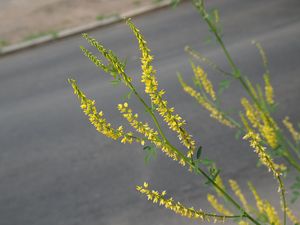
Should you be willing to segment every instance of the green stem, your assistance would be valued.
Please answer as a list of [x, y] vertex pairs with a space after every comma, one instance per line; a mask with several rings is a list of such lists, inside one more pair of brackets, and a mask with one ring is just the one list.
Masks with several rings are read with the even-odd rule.
[[152, 110], [143, 99], [139, 94], [131, 83], [131, 82], [127, 80], [126, 82], [127, 82], [130, 88], [138, 99], [144, 106], [151, 116], [161, 136], [167, 145], [174, 151], [182, 158], [183, 158], [186, 163], [192, 168], [196, 170], [200, 173], [206, 178], [224, 195], [228, 201], [232, 203], [241, 213], [255, 224], [260, 225], [260, 223], [259, 223], [246, 212], [230, 195], [224, 190], [207, 174], [201, 169], [200, 168], [195, 166], [191, 159], [187, 157], [170, 143], [163, 132], [159, 123], [156, 117], [152, 111]]
[[240, 206], [230, 195], [213, 180], [207, 173], [200, 168], [195, 166], [195, 165], [190, 158], [188, 158], [177, 149], [168, 142], [167, 144], [182, 158], [183, 158], [186, 163], [192, 168], [203, 175], [206, 179], [213, 184], [213, 186], [221, 192], [229, 202], [233, 204], [242, 214], [255, 224], [258, 225], [260, 225], [261, 224], [257, 221]]
[[157, 128], [161, 137], [166, 141], [166, 140], [165, 136], [157, 119], [153, 112], [151, 107], [149, 106], [148, 105], [144, 100], [139, 94], [134, 87], [130, 81], [127, 81], [128, 84], [130, 88], [138, 99], [143, 105], [148, 113], [149, 113], [152, 118], [153, 122], [154, 120], [155, 125]]
[[[194, 4], [197, 9], [208, 25], [214, 34], [224, 53], [233, 71], [234, 76], [238, 79], [250, 96], [254, 102], [260, 110], [266, 117], [268, 121], [268, 123], [272, 126], [274, 130], [277, 130], [273, 123], [270, 120], [268, 116], [264, 110], [262, 110], [261, 106], [255, 96], [253, 95], [244, 79], [235, 63], [234, 62], [226, 47], [215, 26], [210, 20], [204, 6], [204, 1], [200, 0], [200, 4], [199, 4], [194, 0]], [[280, 177], [277, 177], [281, 191], [282, 200], [283, 204], [284, 221], [284, 225], [286, 224], [286, 203], [284, 190], [283, 185], [283, 183]], [[290, 161], [290, 153], [287, 147], [285, 152]], [[280, 135], [280, 139], [282, 136], [281, 132], [277, 131]], [[284, 140], [284, 144], [286, 145], [286, 143]]]
[[282, 204], [284, 215], [284, 225], [286, 224], [286, 218], [287, 220], [286, 216], [287, 218], [286, 213], [287, 207], [285, 195], [285, 191], [283, 183], [280, 176], [277, 177], [279, 184], [282, 197]]
[[225, 218], [232, 219], [239, 218], [243, 218], [247, 216], [244, 215], [234, 215], [230, 216], [224, 215], [218, 215], [211, 213], [205, 213], [206, 216], [212, 217]]

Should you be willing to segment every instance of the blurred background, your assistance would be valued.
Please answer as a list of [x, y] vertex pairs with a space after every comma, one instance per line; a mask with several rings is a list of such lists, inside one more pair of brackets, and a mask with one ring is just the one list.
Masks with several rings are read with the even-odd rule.
[[[188, 205], [212, 211], [206, 199], [206, 194], [213, 191], [204, 184], [205, 180], [190, 173], [159, 152], [157, 158], [144, 163], [145, 154], [141, 146], [117, 143], [97, 133], [82, 112], [67, 80], [71, 77], [77, 79], [80, 87], [86, 92], [87, 96], [96, 100], [98, 109], [104, 112], [108, 121], [115, 126], [126, 123], [116, 109], [117, 104], [125, 101], [120, 97], [128, 93], [125, 87], [111, 85], [109, 76], [96, 68], [80, 51], [79, 46], [83, 45], [94, 51], [78, 34], [77, 35], [0, 57], [0, 202], [0, 225], [7, 225], [151, 225], [199, 224], [199, 222], [182, 218], [149, 202], [135, 191], [135, 186], [147, 181], [154, 189], [165, 190], [176, 199]], [[187, 122], [187, 129], [203, 147], [203, 156], [214, 160], [221, 169], [223, 180], [236, 179], [250, 202], [254, 202], [247, 188], [247, 181], [253, 182], [259, 192], [279, 209], [279, 205], [276, 182], [264, 167], [256, 167], [257, 156], [246, 142], [234, 138], [234, 131], [209, 118], [209, 114], [191, 98], [182, 91], [175, 73], [180, 71], [188, 83], [192, 83], [192, 73], [189, 63], [189, 56], [183, 51], [186, 45], [193, 47], [226, 69], [228, 65], [220, 49], [213, 41], [208, 43], [209, 31], [189, 1], [184, 1], [175, 8], [167, 7], [136, 17], [132, 20], [141, 30], [147, 40], [155, 58], [154, 62], [160, 87], [166, 90], [169, 103]], [[294, 121], [299, 121], [300, 109], [300, 62], [300, 0], [230, 0], [224, 1], [212, 0], [207, 2], [208, 7], [219, 9], [225, 42], [241, 70], [248, 75], [252, 81], [262, 83], [263, 68], [257, 50], [250, 42], [255, 39], [263, 45], [269, 59], [271, 78], [275, 91], [275, 98], [279, 105], [275, 117], [281, 120], [287, 115]], [[0, 37], [2, 46], [17, 43], [68, 28], [85, 24], [159, 1], [107, 0], [44, 0], [0, 0]], [[139, 90], [144, 90], [139, 81], [141, 76], [138, 47], [134, 37], [124, 22], [114, 24], [88, 32], [128, 62], [127, 68]], [[240, 110], [239, 99], [246, 94], [238, 83], [234, 83], [223, 95], [223, 105], [234, 112]], [[145, 120], [149, 120], [140, 104], [133, 97], [128, 103]], [[204, 66], [211, 81], [217, 84], [223, 77]], [[179, 147], [176, 135], [169, 131], [168, 136]], [[299, 215], [299, 201], [290, 207]], [[286, 179], [287, 186], [291, 185], [292, 179]]]
[[43, 1], [37, 0], [0, 0], [0, 18], [1, 22], [0, 27], [0, 41], [2, 46], [28, 40], [30, 40], [49, 34], [54, 34], [64, 29], [84, 25], [93, 21], [100, 20], [114, 16], [120, 15], [122, 13], [141, 7], [159, 3], [162, 0], [80, 0], [47, 0]]

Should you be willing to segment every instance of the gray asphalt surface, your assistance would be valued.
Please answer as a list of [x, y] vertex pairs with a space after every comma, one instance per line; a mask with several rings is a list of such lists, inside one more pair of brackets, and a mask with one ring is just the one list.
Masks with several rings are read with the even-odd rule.
[[[0, 144], [0, 225], [7, 225], [151, 225], [197, 224], [197, 222], [184, 219], [149, 203], [135, 191], [135, 185], [147, 181], [151, 183], [153, 188], [160, 190], [167, 189], [170, 194], [184, 203], [192, 204], [196, 207], [207, 208], [206, 195], [208, 188], [203, 184], [204, 180], [191, 174], [159, 153], [158, 158], [145, 165], [143, 152], [140, 146], [119, 144], [98, 134], [83, 115], [67, 81], [68, 76], [77, 79], [79, 84], [89, 97], [96, 99], [98, 107], [102, 109], [111, 123], [117, 125], [125, 122], [118, 113], [116, 107], [121, 95], [128, 93], [124, 87], [114, 88], [109, 82], [111, 78], [98, 70], [80, 53], [79, 45], [87, 45], [81, 37], [77, 36], [9, 56], [0, 59]], [[208, 114], [180, 89], [176, 76], [176, 71], [184, 73], [185, 80], [191, 83], [192, 76], [188, 57], [182, 48], [188, 44], [214, 60], [227, 69], [228, 67], [222, 53], [216, 45], [204, 43], [209, 33], [206, 27], [190, 4], [185, 3], [174, 9], [165, 9], [138, 17], [134, 21], [146, 37], [154, 54], [160, 87], [165, 89], [170, 103], [187, 121], [187, 128], [204, 148], [204, 156], [215, 160], [222, 169], [222, 176], [226, 179], [230, 178], [237, 179], [246, 192], [247, 179], [251, 181], [257, 186], [259, 192], [278, 205], [276, 183], [265, 169], [255, 167], [256, 156], [246, 143], [235, 140], [233, 131], [223, 127], [211, 119]], [[235, 0], [221, 1], [213, 0], [208, 3], [210, 7], [219, 7], [223, 25], [226, 44], [243, 72], [247, 73], [253, 81], [262, 81], [261, 76], [263, 71], [257, 50], [251, 43], [252, 38], [260, 41], [268, 54], [273, 83], [279, 108], [276, 114], [277, 119], [289, 114], [293, 121], [299, 120], [300, 110], [300, 67], [299, 63], [300, 51], [300, 2], [296, 0], [257, 0], [247, 1]], [[141, 92], [143, 87], [138, 81], [140, 74], [138, 58], [137, 44], [128, 27], [120, 23], [89, 33], [128, 60], [128, 70], [133, 76]], [[233, 83], [231, 90], [225, 93], [223, 104], [235, 110], [239, 109], [239, 97], [245, 93], [237, 83]], [[130, 106], [145, 116], [141, 105], [132, 98]], [[207, 70], [211, 79], [216, 83], [221, 79], [220, 75]], [[168, 133], [170, 138], [177, 144], [175, 134]], [[291, 208], [297, 209], [297, 204]]]

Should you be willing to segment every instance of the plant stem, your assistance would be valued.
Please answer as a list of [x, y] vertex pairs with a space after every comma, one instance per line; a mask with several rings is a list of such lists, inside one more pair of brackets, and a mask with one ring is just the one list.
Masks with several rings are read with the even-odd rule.
[[213, 186], [219, 190], [225, 197], [228, 201], [234, 205], [242, 214], [255, 224], [258, 225], [260, 225], [260, 223], [256, 220], [241, 207], [231, 196], [214, 181], [207, 173], [200, 168], [195, 166], [195, 165], [190, 158], [187, 157], [183, 154], [177, 149], [168, 142], [167, 144], [178, 154], [179, 154], [181, 158], [183, 158], [188, 165], [195, 170], [200, 173], [213, 184]]
[[[237, 78], [248, 93], [256, 105], [265, 116], [266, 117], [268, 122], [276, 132], [284, 143], [285, 147], [287, 144], [282, 134], [275, 126], [272, 122], [269, 117], [269, 112], [267, 116], [265, 111], [264, 111], [256, 98], [250, 90], [250, 89], [245, 81], [243, 75], [242, 77], [238, 68], [234, 62], [225, 45], [215, 26], [211, 21], [209, 18], [204, 6], [204, 0], [198, 0], [199, 2], [195, 0], [193, 0], [195, 6], [202, 17], [204, 19], [215, 36], [223, 51], [233, 71], [233, 75]], [[286, 223], [286, 203], [284, 190], [283, 183], [280, 177], [280, 176], [277, 177], [281, 191], [282, 200], [283, 204], [284, 224], [285, 225]], [[285, 149], [286, 158], [288, 158], [290, 162], [291, 160], [291, 156], [289, 151], [287, 147]], [[299, 172], [298, 166], [296, 168]], [[295, 166], [294, 164], [291, 165]]]
[[[161, 136], [167, 145], [174, 151], [192, 168], [196, 170], [200, 173], [206, 178], [225, 196], [227, 200], [235, 206], [241, 213], [255, 224], [260, 225], [260, 223], [258, 222], [247, 213], [230, 195], [224, 190], [212, 179], [210, 177], [207, 173], [198, 167], [195, 166], [195, 165], [190, 158], [186, 157], [183, 153], [173, 146], [169, 141], [162, 130], [160, 125], [156, 117], [152, 111], [152, 110], [136, 90], [132, 84], [128, 79], [126, 80], [125, 80], [129, 87], [133, 92], [138, 99], [143, 105], [152, 118]], [[127, 77], [126, 73], [125, 76], [123, 77]]]

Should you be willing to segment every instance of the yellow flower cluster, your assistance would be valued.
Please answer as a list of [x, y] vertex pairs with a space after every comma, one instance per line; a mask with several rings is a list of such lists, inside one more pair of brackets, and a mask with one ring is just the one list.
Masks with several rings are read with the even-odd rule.
[[279, 217], [277, 212], [273, 206], [267, 201], [264, 201], [264, 211], [266, 214], [269, 220], [269, 223], [275, 225], [280, 225], [282, 224]]
[[293, 221], [293, 224], [300, 224], [300, 221], [293, 213], [289, 208], [286, 208], [287, 217], [289, 218], [292, 223]]
[[217, 120], [221, 123], [229, 127], [233, 128], [235, 127], [233, 123], [227, 119], [225, 117], [223, 113], [219, 111], [219, 110], [203, 97], [200, 93], [196, 91], [191, 87], [184, 83], [182, 79], [179, 76], [179, 80], [185, 92], [189, 93], [188, 94], [196, 99], [200, 105], [202, 105], [205, 109], [209, 111], [211, 117], [216, 119]]
[[249, 223], [245, 221], [239, 221], [239, 225], [249, 225]]
[[254, 197], [256, 202], [257, 209], [258, 209], [260, 213], [263, 213], [264, 211], [264, 203], [260, 196], [258, 194], [255, 188], [252, 183], [250, 183], [249, 181], [248, 186]]
[[235, 194], [237, 196], [244, 207], [246, 211], [249, 211], [250, 209], [249, 205], [240, 188], [237, 182], [233, 180], [230, 179], [229, 182], [229, 184], [231, 188]]
[[145, 123], [138, 121], [138, 114], [133, 114], [132, 109], [129, 108], [127, 102], [118, 105], [118, 109], [122, 114], [125, 119], [129, 122], [132, 127], [136, 129], [136, 131], [142, 134], [152, 143], [158, 148], [159, 148], [169, 157], [176, 161], [179, 161], [180, 164], [184, 166], [185, 164], [185, 160], [180, 158], [180, 156], [174, 151], [163, 141], [161, 139], [159, 136], [158, 132], [153, 130], [148, 124], [149, 123]]
[[246, 115], [248, 119], [251, 123], [254, 128], [255, 128], [259, 127], [260, 123], [260, 114], [256, 106], [252, 106], [246, 98], [242, 98], [241, 101], [241, 103], [245, 110], [246, 114]]
[[265, 72], [263, 76], [263, 77], [265, 84], [265, 96], [267, 103], [271, 105], [274, 104], [274, 93], [273, 88], [270, 82], [269, 74], [270, 74], [268, 67], [268, 60], [265, 52], [260, 43], [253, 41], [253, 44], [255, 44], [262, 58], [264, 69], [265, 67]]
[[[273, 128], [276, 127], [276, 126], [272, 119], [268, 117], [261, 112], [259, 110], [255, 105], [251, 105], [247, 99], [242, 97], [241, 102], [241, 103], [245, 109], [246, 115], [248, 119], [251, 123], [253, 127], [258, 129], [261, 134], [265, 139], [270, 146], [274, 149], [278, 146], [278, 142], [276, 132], [277, 131]], [[245, 128], [249, 129], [248, 130], [250, 129], [249, 126]], [[245, 126], [245, 121], [243, 121], [243, 122]], [[271, 121], [271, 125], [269, 121]]]
[[204, 89], [206, 93], [210, 95], [210, 96], [214, 101], [216, 100], [216, 96], [213, 86], [209, 79], [208, 81], [207, 75], [202, 68], [193, 64], [192, 65], [192, 69], [193, 69], [196, 80], [199, 82]]
[[289, 117], [285, 117], [283, 121], [283, 123], [288, 130], [292, 136], [294, 140], [294, 141], [298, 143], [300, 140], [300, 133], [296, 131], [293, 125], [289, 120]]
[[[215, 210], [223, 215], [229, 216], [233, 216], [233, 213], [229, 210], [225, 208], [223, 204], [221, 204], [215, 196], [211, 194], [209, 194], [208, 193], [207, 198], [208, 201]], [[241, 220], [237, 223], [240, 225], [248, 225], [247, 221]], [[225, 190], [225, 187], [224, 188]]]
[[139, 43], [139, 47], [142, 54], [141, 58], [142, 66], [142, 77], [141, 81], [145, 84], [145, 91], [150, 97], [151, 101], [156, 107], [156, 109], [163, 118], [170, 128], [172, 130], [178, 133], [178, 137], [183, 145], [189, 149], [187, 156], [191, 158], [194, 153], [195, 149], [195, 142], [192, 137], [183, 127], [185, 122], [178, 114], [174, 114], [174, 108], [168, 107], [167, 101], [162, 98], [165, 92], [164, 90], [158, 90], [158, 83], [155, 76], [156, 72], [151, 64], [153, 60], [153, 56], [150, 55], [150, 50], [147, 46], [147, 44], [144, 38], [140, 32], [130, 20], [127, 20], [127, 23], [132, 30], [136, 37]]
[[259, 55], [260, 54], [262, 58], [263, 64], [266, 70], [268, 67], [268, 60], [265, 52], [263, 48], [260, 43], [256, 41], [252, 41], [253, 45], [254, 43], [255, 45], [259, 51]]
[[264, 118], [263, 123], [259, 128], [260, 131], [262, 135], [266, 140], [269, 145], [274, 149], [278, 146], [278, 142], [276, 133], [274, 129], [270, 126], [268, 121], [265, 119]]
[[[102, 45], [95, 39], [88, 36], [89, 35], [85, 33], [81, 35], [87, 40], [90, 45], [95, 47], [108, 61], [112, 67], [106, 66], [103, 64], [101, 62], [98, 58], [94, 56], [89, 52], [83, 48], [81, 48], [87, 57], [99, 67], [103, 69], [106, 72], [112, 73], [114, 71], [110, 71], [109, 68], [114, 68], [119, 75], [121, 75], [121, 76], [124, 81], [125, 85], [127, 85], [128, 86], [132, 79], [126, 74], [124, 69], [125, 69], [123, 65], [113, 52], [113, 51], [107, 49]], [[115, 76], [114, 72], [112, 75]]]
[[253, 131], [249, 131], [243, 138], [244, 139], [249, 139], [250, 145], [258, 155], [261, 162], [263, 164], [267, 167], [270, 172], [271, 170], [276, 178], [278, 178], [279, 177], [281, 173], [280, 170], [283, 169], [282, 165], [275, 164], [272, 159], [267, 153], [265, 150], [265, 146], [264, 148], [260, 143], [261, 143], [261, 139], [259, 135], [259, 134], [253, 132]]
[[149, 186], [148, 183], [144, 183], [143, 186], [137, 186], [136, 189], [142, 194], [147, 196], [148, 200], [153, 201], [153, 203], [156, 203], [163, 206], [168, 209], [184, 217], [187, 217], [191, 219], [199, 219], [209, 221], [212, 219], [215, 222], [220, 221], [224, 222], [225, 220], [225, 216], [219, 216], [212, 214], [208, 214], [204, 212], [200, 209], [196, 211], [193, 207], [189, 207], [189, 208], [185, 206], [179, 202], [175, 202], [172, 197], [167, 199], [166, 195], [166, 191], [160, 192], [153, 190], [149, 190]]
[[231, 216], [233, 215], [229, 210], [225, 209], [225, 207], [220, 203], [219, 202], [215, 196], [211, 194], [208, 194], [207, 197], [208, 202], [209, 202], [214, 209], [218, 212], [223, 214], [227, 216]]
[[[273, 220], [273, 222], [277, 220], [277, 224], [281, 224], [276, 211], [275, 208], [270, 205], [270, 203], [265, 200], [266, 201], [263, 201], [252, 184], [249, 181], [248, 185], [256, 201], [256, 204], [258, 209], [260, 213], [264, 213], [268, 216], [270, 224]], [[292, 223], [293, 221], [293, 224], [300, 224], [300, 221], [293, 213], [289, 208], [286, 208], [286, 212], [287, 216]], [[275, 222], [274, 224], [276, 224]]]
[[[270, 224], [279, 225], [281, 225], [281, 222], [277, 212], [275, 208], [266, 200], [261, 199], [255, 188], [252, 183], [248, 182], [248, 186], [253, 195], [255, 199], [256, 205], [258, 212], [253, 208], [249, 205], [237, 182], [233, 180], [229, 180], [229, 184], [231, 188], [235, 194], [239, 199], [243, 205], [244, 209], [248, 212], [252, 212], [254, 215], [254, 212], [257, 216], [262, 215], [260, 216], [264, 215], [268, 220]], [[228, 216], [232, 216], [233, 214], [230, 210], [226, 209], [223, 204], [222, 205], [214, 195], [209, 194], [208, 193], [207, 198], [212, 207], [218, 212], [223, 214], [224, 215]], [[286, 212], [287, 216], [292, 223], [293, 221], [293, 224], [300, 224], [300, 221], [293, 213], [289, 208], [286, 208]], [[240, 225], [247, 225], [249, 224], [245, 220], [241, 220], [237, 223]]]
[[269, 76], [266, 74], [264, 74], [263, 79], [264, 77], [265, 85], [265, 94], [267, 102], [267, 103], [271, 105], [274, 104], [274, 93], [273, 88], [270, 82]]
[[[225, 187], [223, 183], [222, 179], [220, 175], [218, 175], [215, 179], [215, 183], [223, 190], [225, 190]], [[223, 196], [223, 195], [219, 189], [215, 188], [216, 191], [219, 196]]]
[[81, 46], [82, 47], [80, 47], [83, 52], [85, 56], [87, 56], [90, 60], [92, 62], [98, 67], [102, 69], [103, 71], [108, 72], [109, 72], [108, 67], [104, 65], [100, 59], [96, 56], [94, 55], [89, 51], [85, 48]]
[[76, 81], [72, 79], [69, 79], [69, 83], [73, 86], [74, 94], [77, 95], [77, 96], [80, 101], [82, 110], [83, 110], [84, 114], [88, 116], [89, 120], [91, 123], [96, 129], [99, 132], [106, 136], [115, 140], [122, 138], [121, 141], [123, 143], [131, 143], [134, 141], [141, 143], [142, 143], [143, 140], [134, 136], [133, 136], [132, 132], [125, 133], [122, 126], [120, 126], [116, 129], [112, 128], [110, 123], [107, 122], [102, 111], [98, 112], [95, 106], [95, 101], [87, 98], [83, 92], [81, 91], [77, 85]]

